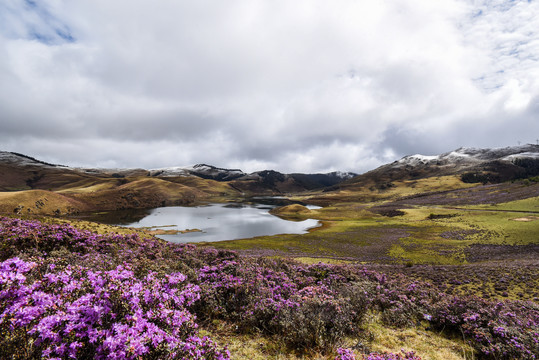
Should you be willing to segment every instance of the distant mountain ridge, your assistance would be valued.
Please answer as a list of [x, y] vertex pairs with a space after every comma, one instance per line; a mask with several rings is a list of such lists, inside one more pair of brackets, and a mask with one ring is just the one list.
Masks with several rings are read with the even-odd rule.
[[[189, 177], [195, 177], [222, 182], [233, 182], [233, 186], [240, 191], [261, 192], [273, 191], [279, 192], [312, 190], [334, 185], [358, 175], [350, 172], [332, 172], [324, 174], [303, 174], [299, 173], [285, 174], [272, 170], [266, 170], [250, 173], [246, 173], [239, 169], [227, 169], [205, 164], [197, 164], [192, 166], [178, 167], [167, 167], [147, 170], [134, 168], [105, 169], [97, 168], [78, 168], [52, 164], [19, 153], [0, 151], [0, 165], [10, 166], [13, 171], [24, 172], [24, 168], [31, 174], [30, 179], [26, 179], [25, 183], [32, 188], [42, 174], [43, 170], [56, 172], [63, 171], [74, 176], [90, 176], [123, 178], [137, 176], [144, 176], [160, 178]], [[8, 184], [12, 188], [18, 188], [21, 184]], [[2, 190], [2, 183], [0, 179], [0, 190]]]
[[7, 163], [23, 165], [42, 165], [50, 167], [65, 167], [61, 165], [48, 163], [34, 158], [26, 155], [15, 152], [10, 152], [0, 151], [0, 162]]
[[436, 156], [411, 155], [363, 174], [335, 172], [323, 174], [285, 174], [271, 170], [258, 171], [249, 174], [237, 169], [226, 169], [204, 164], [182, 167], [172, 167], [148, 170], [142, 169], [105, 169], [75, 168], [47, 163], [26, 155], [0, 151], [0, 213], [60, 215], [84, 212], [186, 205], [244, 197], [304, 194], [304, 200], [314, 204], [330, 204], [346, 201], [377, 201], [381, 199], [395, 199], [424, 193], [445, 191], [474, 186], [466, 183], [493, 183], [516, 179], [530, 178], [536, 184], [539, 173], [539, 145], [526, 145], [517, 147], [490, 149], [462, 148]]
[[434, 156], [427, 156], [418, 154], [406, 156], [399, 160], [392, 163], [392, 165], [402, 164], [409, 165], [418, 165], [419, 162], [424, 165], [429, 164], [443, 165], [452, 164], [471, 164], [488, 161], [511, 161], [518, 158], [539, 158], [539, 145], [527, 144], [527, 145], [499, 148], [486, 148], [486, 149], [462, 147], [453, 151]]
[[525, 145], [499, 148], [487, 148], [483, 149], [462, 147], [456, 150], [433, 156], [417, 154], [406, 156], [398, 160], [357, 176], [350, 180], [344, 182], [338, 187], [356, 186], [368, 183], [374, 183], [384, 186], [398, 180], [412, 180], [436, 176], [459, 175], [464, 182], [499, 182], [539, 175], [539, 145], [529, 144]]

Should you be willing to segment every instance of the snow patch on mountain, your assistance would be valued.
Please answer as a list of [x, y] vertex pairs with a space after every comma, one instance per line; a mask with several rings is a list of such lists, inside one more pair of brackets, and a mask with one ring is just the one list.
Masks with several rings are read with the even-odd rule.
[[198, 164], [191, 166], [183, 168], [193, 175], [208, 179], [211, 179], [221, 181], [227, 181], [236, 179], [246, 175], [244, 172], [239, 169], [230, 169], [220, 168], [213, 166], [205, 164]]
[[398, 165], [407, 165], [411, 166], [424, 165], [431, 162], [437, 161], [439, 158], [439, 156], [430, 156], [418, 154], [414, 154], [416, 155], [410, 155], [403, 158], [398, 161], [397, 162]]
[[346, 180], [354, 177], [358, 175], [357, 174], [352, 172], [348, 172], [336, 171], [335, 172], [331, 172], [324, 175], [333, 176], [334, 176], [341, 179]]
[[522, 153], [509, 155], [501, 159], [501, 160], [508, 161], [512, 161], [518, 159], [539, 159], [539, 152], [534, 152], [536, 153], [530, 152], [524, 152]]
[[150, 176], [157, 177], [155, 176], [164, 177], [188, 176], [194, 176], [189, 171], [187, 167], [167, 167], [163, 168], [151, 169], [149, 170]]
[[33, 158], [25, 155], [12, 152], [0, 151], [0, 162], [10, 164], [21, 166], [32, 166], [52, 168], [68, 168], [68, 167], [61, 165], [52, 164], [42, 161]]
[[463, 147], [440, 155], [430, 156], [418, 154], [406, 156], [392, 164], [394, 167], [411, 166], [442, 165], [472, 165], [490, 161], [512, 161], [515, 159], [528, 158], [539, 159], [539, 145], [528, 144], [520, 146], [499, 148], [490, 148], [484, 149], [468, 147]]

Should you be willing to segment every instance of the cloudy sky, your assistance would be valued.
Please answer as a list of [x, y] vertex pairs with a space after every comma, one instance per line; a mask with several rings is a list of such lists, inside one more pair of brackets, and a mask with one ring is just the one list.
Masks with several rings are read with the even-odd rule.
[[250, 171], [273, 169], [285, 172], [323, 172], [337, 170], [363, 172], [406, 155], [418, 153], [432, 155], [463, 147], [498, 147], [536, 142], [539, 137], [539, 1], [510, 0], [335, 0], [229, 0], [225, 1], [141, 0], [1, 0], [0, 5], [0, 150], [20, 152], [50, 162], [76, 166], [156, 168], [204, 163]]

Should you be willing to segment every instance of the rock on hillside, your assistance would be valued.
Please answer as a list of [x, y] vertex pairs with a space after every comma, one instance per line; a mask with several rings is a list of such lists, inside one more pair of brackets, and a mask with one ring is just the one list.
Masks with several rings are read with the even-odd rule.
[[222, 181], [228, 181], [236, 179], [246, 175], [244, 172], [238, 169], [226, 169], [204, 164], [198, 164], [191, 167], [185, 168], [190, 174], [201, 177], [207, 179]]

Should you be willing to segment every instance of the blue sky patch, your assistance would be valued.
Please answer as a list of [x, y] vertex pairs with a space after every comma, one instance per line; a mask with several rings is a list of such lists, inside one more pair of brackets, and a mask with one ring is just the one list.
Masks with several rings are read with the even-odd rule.
[[15, 4], [0, 4], [0, 31], [10, 38], [25, 38], [31, 40], [35, 40], [48, 45], [56, 45], [75, 42], [76, 38], [71, 29], [63, 20], [51, 12], [43, 2], [38, 2], [31, 0], [25, 0]]

